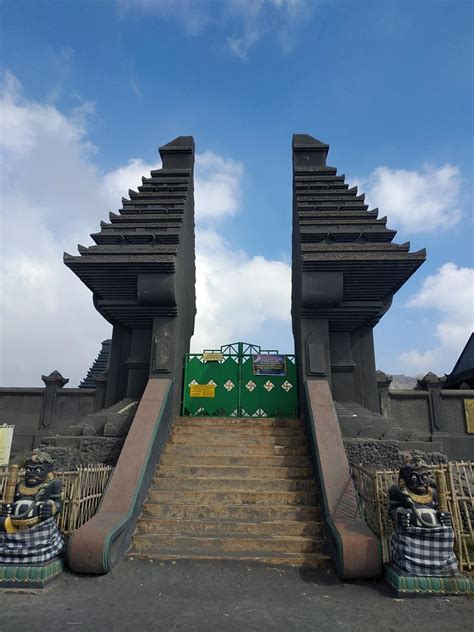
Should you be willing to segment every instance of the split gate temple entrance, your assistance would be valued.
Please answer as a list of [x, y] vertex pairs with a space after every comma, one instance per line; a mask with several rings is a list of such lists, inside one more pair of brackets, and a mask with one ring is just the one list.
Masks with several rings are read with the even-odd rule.
[[185, 354], [182, 416], [253, 417], [277, 417], [296, 418], [298, 414], [295, 355], [280, 354], [275, 350], [262, 350], [259, 346], [242, 342], [226, 344], [218, 350], [209, 350], [199, 354]]
[[352, 402], [377, 416], [379, 408], [372, 329], [389, 308], [393, 295], [424, 261], [425, 251], [409, 253], [409, 244], [392, 244], [395, 233], [355, 189], [325, 161], [330, 147], [304, 133], [293, 137], [292, 318], [296, 355], [288, 355], [240, 341], [198, 354], [188, 354], [195, 319], [194, 177], [194, 138], [181, 136], [160, 148], [163, 168], [152, 171], [139, 186], [93, 237], [96, 246], [79, 247], [79, 257], [65, 254], [64, 263], [92, 290], [96, 309], [114, 326], [102, 419], [123, 399], [141, 400], [98, 514], [75, 533], [68, 549], [70, 568], [86, 573], [106, 573], [132, 542], [132, 553], [152, 559], [244, 559], [274, 564], [323, 565], [330, 550], [339, 575], [346, 578], [376, 577], [380, 572], [379, 542], [358, 514], [357, 502], [334, 402]]

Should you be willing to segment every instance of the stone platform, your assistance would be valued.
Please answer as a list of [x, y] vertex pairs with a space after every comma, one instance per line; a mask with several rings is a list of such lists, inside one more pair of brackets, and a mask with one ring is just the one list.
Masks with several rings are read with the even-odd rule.
[[452, 595], [474, 595], [474, 579], [465, 575], [459, 574], [451, 576], [441, 577], [428, 576], [422, 577], [408, 575], [400, 571], [390, 563], [384, 566], [384, 577], [389, 586], [393, 589], [398, 597], [410, 597]]
[[0, 590], [5, 589], [42, 589], [61, 574], [65, 567], [65, 558], [59, 557], [42, 564], [35, 565], [23, 564], [6, 564], [0, 565]]

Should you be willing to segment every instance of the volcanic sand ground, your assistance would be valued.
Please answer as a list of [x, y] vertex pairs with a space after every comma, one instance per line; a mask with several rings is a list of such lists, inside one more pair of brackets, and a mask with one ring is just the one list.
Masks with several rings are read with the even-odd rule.
[[64, 632], [68, 630], [109, 632], [248, 631], [352, 631], [380, 630], [397, 632], [414, 628], [419, 632], [474, 631], [474, 600], [464, 597], [430, 597], [411, 599], [396, 599], [383, 582], [363, 581], [341, 582], [330, 569], [307, 570], [287, 567], [275, 567], [237, 562], [207, 561], [152, 562], [128, 558], [107, 575], [95, 577], [65, 573], [45, 591], [36, 594], [0, 592], [0, 632], [12, 632], [24, 629], [30, 632]]

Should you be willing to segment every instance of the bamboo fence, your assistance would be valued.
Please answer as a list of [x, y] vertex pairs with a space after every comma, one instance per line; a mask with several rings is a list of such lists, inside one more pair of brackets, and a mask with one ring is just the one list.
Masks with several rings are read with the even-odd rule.
[[8, 466], [0, 466], [0, 502], [1, 502], [5, 495], [7, 480], [8, 470]]
[[[455, 536], [454, 550], [459, 563], [459, 567], [464, 570], [474, 570], [474, 462], [450, 462], [446, 464], [433, 465], [427, 466], [435, 478], [435, 471], [442, 471], [446, 482], [448, 510], [451, 514]], [[353, 465], [351, 470], [358, 497], [359, 508], [368, 525], [381, 540], [384, 562], [390, 561], [390, 540], [393, 530], [393, 525], [388, 512], [388, 491], [391, 485], [397, 484], [398, 478], [398, 470], [371, 470], [361, 466]]]
[[[96, 512], [106, 487], [113, 467], [101, 464], [78, 467], [75, 471], [55, 472], [56, 477], [62, 480], [63, 486], [63, 504], [62, 509], [58, 516], [58, 525], [62, 533], [67, 536], [71, 534], [93, 516]], [[3, 502], [8, 474], [8, 467], [0, 467], [0, 502]]]

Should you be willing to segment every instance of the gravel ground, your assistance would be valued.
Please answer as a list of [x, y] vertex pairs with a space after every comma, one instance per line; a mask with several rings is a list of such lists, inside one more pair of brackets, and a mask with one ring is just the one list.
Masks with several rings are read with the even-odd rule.
[[47, 591], [32, 593], [0, 592], [0, 632], [17, 632], [24, 629], [30, 632], [100, 631], [108, 632], [149, 631], [168, 632], [189, 631], [216, 632], [279, 631], [283, 632], [328, 631], [365, 631], [378, 630], [398, 632], [410, 628], [420, 632], [469, 632], [474, 630], [474, 601], [466, 597], [431, 597], [412, 599], [396, 599], [383, 582], [363, 581], [341, 582], [331, 570], [311, 570], [228, 562], [181, 561], [164, 563], [127, 559], [105, 577], [78, 576], [66, 571]]

